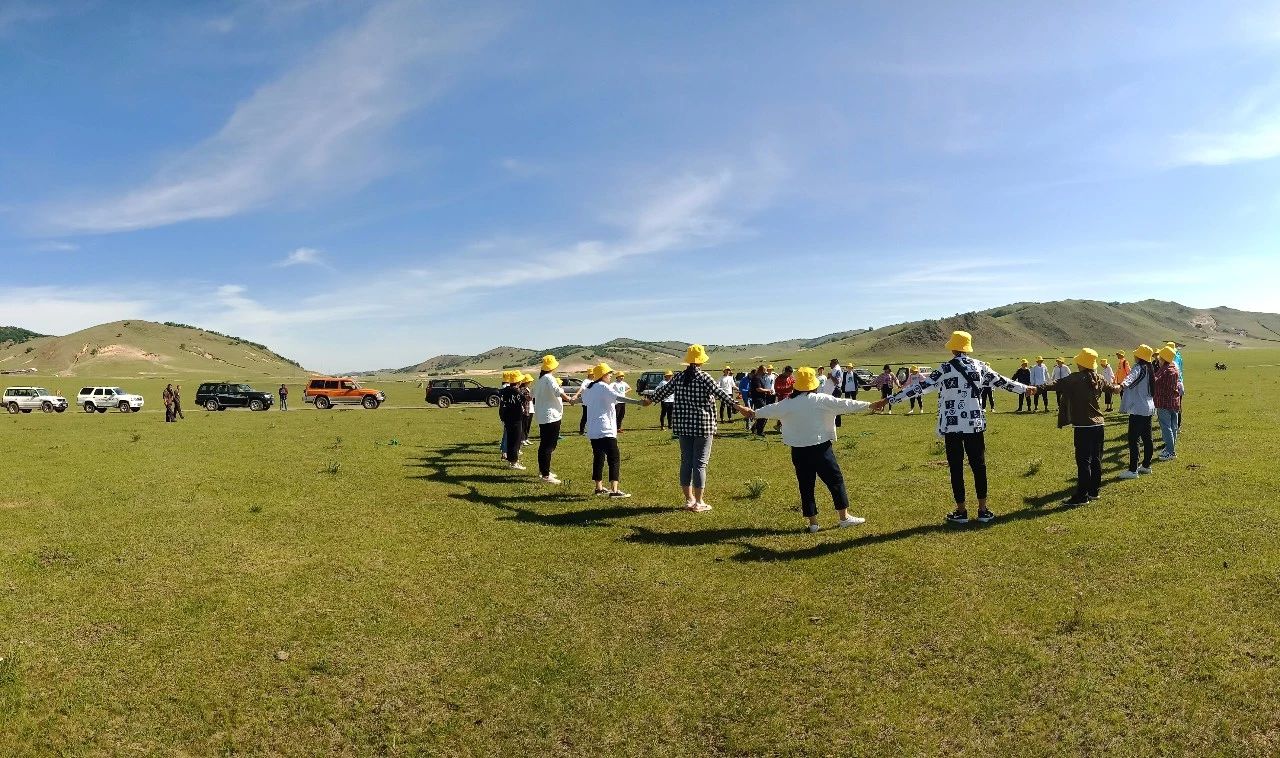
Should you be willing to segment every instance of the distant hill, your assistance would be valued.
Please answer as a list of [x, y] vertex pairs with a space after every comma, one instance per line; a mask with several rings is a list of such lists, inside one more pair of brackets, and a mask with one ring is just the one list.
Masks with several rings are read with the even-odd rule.
[[[1212, 344], [1222, 347], [1280, 346], [1280, 315], [1240, 311], [1228, 308], [1195, 309], [1173, 302], [1150, 300], [1128, 303], [1081, 300], [1067, 300], [1042, 303], [1024, 302], [945, 318], [902, 323], [871, 330], [850, 330], [812, 338], [800, 338], [765, 344], [709, 345], [713, 364], [731, 364], [740, 367], [758, 362], [824, 364], [832, 357], [859, 364], [859, 357], [894, 362], [937, 360], [941, 345], [952, 331], [960, 328], [973, 334], [979, 353], [991, 355], [1038, 352], [1049, 355], [1072, 354], [1083, 344], [1109, 351], [1171, 340], [1184, 344]], [[393, 372], [407, 374], [491, 373], [506, 368], [532, 368], [546, 352], [557, 356], [564, 371], [580, 371], [602, 360], [617, 368], [636, 369], [680, 366], [687, 343], [680, 341], [653, 342], [620, 338], [598, 345], [572, 345], [540, 349], [498, 347], [475, 356], [441, 355]]]
[[65, 336], [35, 336], [13, 344], [0, 343], [0, 373], [27, 372], [60, 376], [133, 377], [196, 374], [213, 377], [294, 376], [307, 372], [296, 363], [255, 342], [184, 324], [128, 320], [99, 325]]
[[24, 342], [34, 338], [45, 336], [39, 333], [13, 326], [0, 326], [0, 347], [5, 347], [11, 344], [16, 344]]

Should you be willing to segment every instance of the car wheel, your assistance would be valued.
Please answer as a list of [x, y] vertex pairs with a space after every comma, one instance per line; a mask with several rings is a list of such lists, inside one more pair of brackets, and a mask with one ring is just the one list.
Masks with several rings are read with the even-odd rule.
[[371, 395], [366, 395], [363, 399], [361, 403], [364, 408], [370, 410], [376, 409], [379, 405], [377, 398]]
[[12, 402], [8, 404], [7, 409], [10, 414], [15, 414], [19, 413], [20, 409], [16, 402]]
[[445, 409], [449, 408], [452, 402], [448, 396], [441, 396], [436, 403], [439, 408]]
[[41, 407], [42, 411], [45, 413], [52, 413], [54, 410], [53, 404], [47, 401], [43, 401]]
[[250, 401], [248, 406], [251, 411], [260, 411], [264, 409], [263, 401], [256, 399]]
[[219, 407], [217, 401], [213, 399], [208, 399], [204, 404], [205, 409], [208, 411], [215, 411], [219, 410]]
[[126, 401], [121, 401], [118, 405], [119, 411], [126, 413], [130, 412], [130, 404]]
[[316, 397], [314, 403], [315, 407], [322, 410], [329, 409], [331, 405], [330, 399], [322, 395]]
[[486, 403], [490, 408], [494, 408], [498, 407], [500, 400], [497, 394], [492, 394], [486, 399]]
[[84, 402], [83, 408], [86, 413], [92, 413], [96, 410], [94, 404], [91, 402]]

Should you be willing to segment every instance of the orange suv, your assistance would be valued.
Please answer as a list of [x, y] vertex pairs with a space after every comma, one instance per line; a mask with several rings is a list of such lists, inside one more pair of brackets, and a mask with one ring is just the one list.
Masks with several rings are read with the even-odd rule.
[[367, 409], [376, 409], [386, 399], [382, 391], [361, 387], [354, 379], [347, 377], [324, 377], [322, 378], [312, 378], [304, 391], [304, 402], [313, 403], [317, 409], [327, 409], [338, 404], [358, 404]]

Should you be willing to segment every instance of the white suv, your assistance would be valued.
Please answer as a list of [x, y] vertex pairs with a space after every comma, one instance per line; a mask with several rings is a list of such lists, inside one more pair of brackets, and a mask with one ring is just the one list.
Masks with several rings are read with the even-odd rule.
[[12, 414], [16, 414], [20, 412], [29, 413], [37, 409], [47, 413], [57, 412], [62, 413], [68, 408], [68, 401], [63, 397], [51, 394], [48, 390], [38, 387], [13, 387], [5, 389], [2, 401], [5, 408]]
[[137, 412], [141, 410], [144, 404], [143, 396], [127, 393], [119, 387], [97, 386], [99, 387], [85, 387], [80, 390], [77, 396], [77, 404], [87, 412], [91, 413], [95, 411], [103, 413], [112, 408], [117, 408], [122, 412]]

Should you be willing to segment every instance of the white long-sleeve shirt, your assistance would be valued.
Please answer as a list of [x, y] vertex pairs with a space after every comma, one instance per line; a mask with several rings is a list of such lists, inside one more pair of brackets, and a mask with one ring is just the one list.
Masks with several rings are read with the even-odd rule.
[[1101, 376], [1106, 383], [1110, 384], [1114, 383], [1115, 377], [1114, 369], [1109, 365], [1101, 368], [1100, 373]]
[[783, 443], [790, 447], [809, 447], [835, 440], [837, 436], [835, 424], [836, 417], [842, 414], [858, 412], [869, 408], [870, 403], [853, 399], [839, 398], [816, 392], [795, 394], [777, 403], [760, 408], [755, 412], [757, 417], [780, 419], [783, 423], [782, 429]]
[[1036, 363], [1030, 367], [1030, 384], [1034, 386], [1040, 386], [1049, 382], [1049, 376], [1048, 367], [1041, 363]]
[[587, 411], [587, 438], [598, 439], [617, 436], [616, 407], [617, 403], [638, 404], [640, 401], [627, 397], [616, 390], [615, 385], [597, 381], [583, 391], [581, 399]]
[[535, 423], [540, 424], [553, 423], [563, 419], [563, 390], [553, 374], [548, 373], [539, 377], [534, 384], [532, 392], [533, 396]]
[[1071, 369], [1065, 364], [1055, 364], [1055, 365], [1051, 374], [1051, 380], [1055, 382], [1065, 378], [1072, 373]]

